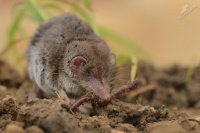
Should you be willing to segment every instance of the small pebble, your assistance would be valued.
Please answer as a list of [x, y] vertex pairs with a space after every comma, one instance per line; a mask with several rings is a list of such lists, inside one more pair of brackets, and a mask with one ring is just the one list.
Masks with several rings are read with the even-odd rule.
[[0, 85], [0, 91], [4, 91], [3, 92], [7, 91], [7, 87], [6, 87], [2, 85]]
[[17, 125], [13, 124], [10, 124], [6, 126], [5, 132], [8, 133], [26, 133], [24, 129], [23, 131], [23, 128]]

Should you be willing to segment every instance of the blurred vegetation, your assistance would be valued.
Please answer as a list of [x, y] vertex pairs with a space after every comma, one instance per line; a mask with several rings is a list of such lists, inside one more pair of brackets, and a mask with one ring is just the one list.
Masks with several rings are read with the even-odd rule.
[[[96, 24], [94, 20], [92, 5], [92, 0], [37, 0], [22, 0], [21, 2], [17, 4], [13, 7], [14, 17], [12, 22], [8, 30], [7, 39], [8, 44], [7, 45], [5, 49], [0, 53], [0, 56], [2, 56], [6, 59], [7, 53], [11, 53], [11, 54], [14, 59], [16, 64], [15, 65], [21, 72], [25, 69], [21, 66], [20, 62], [24, 60], [24, 53], [18, 53], [14, 46], [17, 45], [17, 42], [26, 38], [23, 36], [18, 37], [17, 34], [18, 33], [23, 29], [19, 26], [21, 26], [23, 20], [28, 19], [38, 23], [39, 24], [45, 22], [50, 18], [56, 14], [57, 15], [65, 12], [66, 7], [70, 12], [74, 13], [80, 17], [90, 25], [93, 29], [97, 35], [98, 35], [107, 41], [115, 45], [110, 45], [111, 50], [115, 53], [119, 65], [126, 61], [132, 61], [134, 65], [133, 64], [132, 73], [132, 78], [134, 78], [137, 67], [137, 60], [140, 59], [146, 60], [150, 60], [149, 55], [140, 48], [137, 45], [126, 38], [115, 32], [115, 31], [101, 25]], [[29, 41], [29, 39], [25, 40]]]
[[196, 57], [194, 56], [191, 60], [191, 62], [189, 66], [188, 67], [187, 74], [186, 78], [187, 77], [186, 79], [188, 80], [186, 80], [188, 83], [192, 81], [193, 74], [195, 73], [195, 69], [196, 69], [198, 65], [198, 61]]

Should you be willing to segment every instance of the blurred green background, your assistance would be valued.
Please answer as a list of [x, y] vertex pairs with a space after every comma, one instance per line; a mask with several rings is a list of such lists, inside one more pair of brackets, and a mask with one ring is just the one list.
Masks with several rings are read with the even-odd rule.
[[[41, 19], [31, 15], [33, 8], [29, 5], [32, 0], [0, 0], [0, 17], [1, 21], [0, 28], [0, 47], [1, 57], [3, 57], [18, 69], [22, 70], [26, 63], [23, 59], [24, 52], [31, 36], [32, 36], [38, 26], [39, 22], [47, 21], [48, 17], [57, 15], [63, 12], [74, 12], [84, 19], [93, 27], [95, 31], [107, 41], [110, 47], [119, 59], [126, 60], [128, 55], [130, 58], [135, 59], [135, 57], [144, 59], [151, 60], [158, 66], [168, 66], [173, 63], [177, 63], [183, 65], [189, 65], [194, 62], [198, 62], [200, 56], [199, 47], [200, 38], [198, 36], [200, 33], [200, 19], [199, 15], [200, 11], [198, 7], [200, 1], [196, 0], [169, 1], [167, 0], [125, 0], [91, 0], [91, 5], [89, 0], [63, 0], [67, 4], [59, 3], [62, 0], [40, 0], [38, 4], [42, 11], [35, 12], [41, 14]], [[28, 11], [26, 18], [19, 22], [21, 24], [15, 35], [12, 29], [8, 33], [9, 27], [17, 27], [12, 23], [17, 20], [16, 17], [23, 9]], [[37, 6], [32, 6], [36, 9], [37, 9]], [[18, 3], [22, 2], [22, 6]], [[18, 19], [21, 18], [19, 14]], [[14, 44], [12, 48], [9, 47]], [[7, 51], [8, 48], [12, 50]], [[44, 9], [46, 13], [43, 13]]]

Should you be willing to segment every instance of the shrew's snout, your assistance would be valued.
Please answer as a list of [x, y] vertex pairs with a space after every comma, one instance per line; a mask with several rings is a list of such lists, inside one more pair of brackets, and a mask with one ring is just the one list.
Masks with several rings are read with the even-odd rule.
[[88, 84], [89, 84], [90, 87], [92, 92], [101, 99], [104, 100], [108, 99], [109, 98], [110, 98], [109, 86], [106, 84], [101, 83], [99, 80], [95, 79], [90, 79]]

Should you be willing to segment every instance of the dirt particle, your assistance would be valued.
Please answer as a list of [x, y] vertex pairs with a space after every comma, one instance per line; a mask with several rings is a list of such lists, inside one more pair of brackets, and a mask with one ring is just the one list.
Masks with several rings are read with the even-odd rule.
[[31, 126], [30, 128], [29, 126], [26, 130], [27, 133], [44, 133], [44, 131], [38, 127], [36, 126]]
[[2, 116], [4, 114], [8, 114], [10, 115], [12, 120], [16, 120], [17, 116], [17, 114], [18, 114], [20, 110], [19, 111], [19, 107], [17, 103], [14, 98], [10, 96], [6, 96], [5, 98], [0, 101], [0, 116]]
[[13, 124], [8, 124], [10, 125], [7, 125], [5, 130], [4, 133], [26, 133], [25, 129], [24, 131], [23, 128], [17, 125]]

